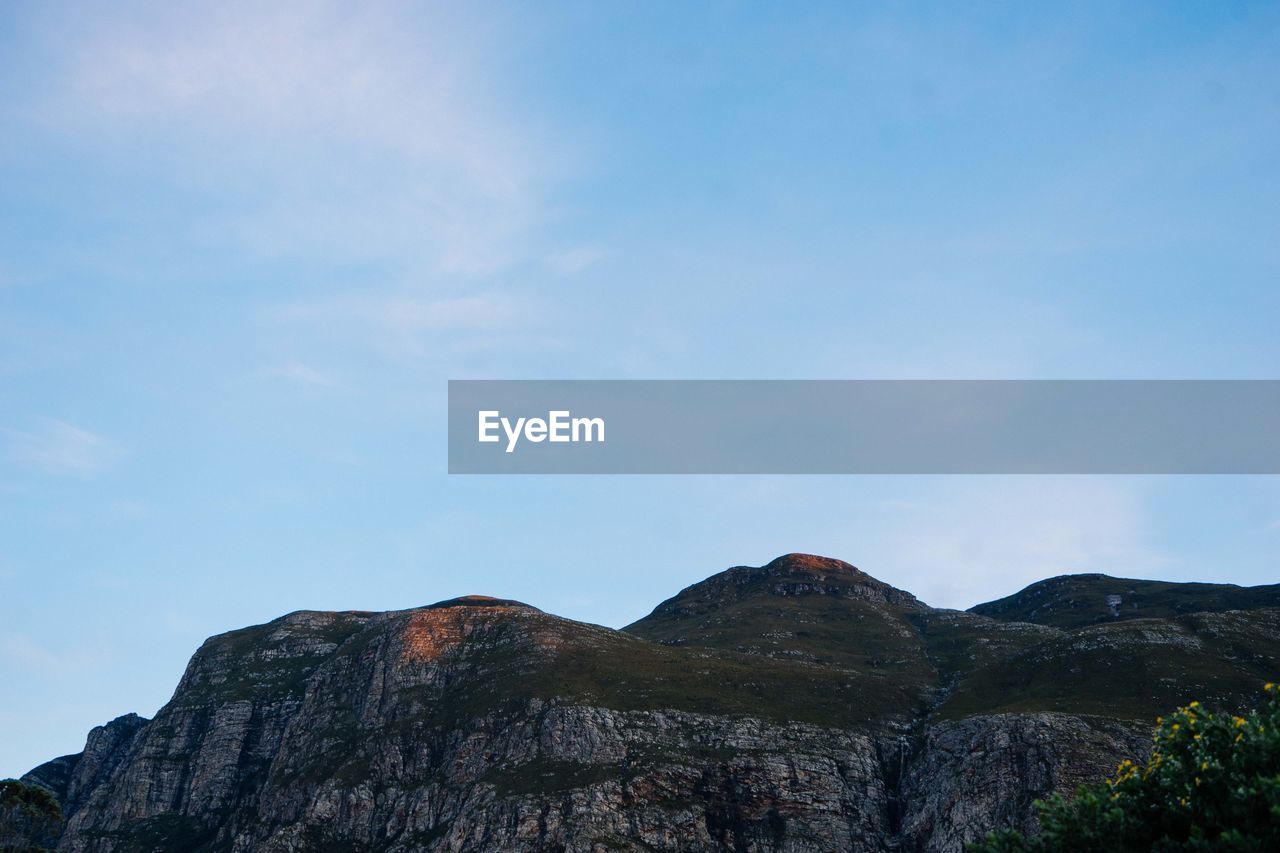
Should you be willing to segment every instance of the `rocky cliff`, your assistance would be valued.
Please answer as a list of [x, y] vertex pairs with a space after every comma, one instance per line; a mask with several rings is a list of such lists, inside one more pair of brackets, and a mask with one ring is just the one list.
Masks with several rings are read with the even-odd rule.
[[[518, 602], [473, 596], [395, 613], [300, 613], [209, 639], [194, 655], [171, 701], [150, 722], [131, 715], [94, 730], [84, 753], [52, 761], [25, 777], [59, 796], [68, 818], [58, 849], [68, 851], [871, 850], [956, 851], [997, 825], [1034, 829], [1033, 799], [1109, 772], [1119, 760], [1145, 751], [1153, 716], [1191, 698], [1232, 707], [1249, 703], [1258, 687], [1280, 669], [1280, 613], [1265, 596], [1218, 595], [1201, 610], [1179, 589], [1172, 612], [1062, 624], [1034, 616], [1058, 612], [1049, 593], [1022, 604], [966, 613], [935, 609], [841, 561], [793, 554], [758, 568], [736, 567], [688, 588], [621, 632], [563, 619]], [[1074, 586], [1061, 608], [1096, 607]], [[1130, 581], [1107, 579], [1096, 594], [1120, 594]]]

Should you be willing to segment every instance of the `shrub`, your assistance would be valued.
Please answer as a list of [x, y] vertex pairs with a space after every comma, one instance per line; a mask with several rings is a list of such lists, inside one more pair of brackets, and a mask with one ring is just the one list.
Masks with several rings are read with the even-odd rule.
[[1037, 804], [1042, 833], [1029, 838], [1010, 830], [997, 832], [969, 848], [972, 853], [1082, 853], [1089, 851], [1100, 853], [1215, 851], [1219, 853], [1280, 851], [1280, 685], [1266, 684], [1260, 707], [1246, 716], [1208, 712], [1197, 701], [1157, 721], [1153, 752], [1144, 766], [1122, 761], [1115, 777], [1091, 786], [1081, 786], [1070, 801], [1058, 795]]
[[0, 850], [4, 853], [28, 853], [45, 850], [43, 845], [52, 843], [60, 829], [63, 818], [61, 808], [53, 795], [43, 788], [12, 779], [0, 780]]

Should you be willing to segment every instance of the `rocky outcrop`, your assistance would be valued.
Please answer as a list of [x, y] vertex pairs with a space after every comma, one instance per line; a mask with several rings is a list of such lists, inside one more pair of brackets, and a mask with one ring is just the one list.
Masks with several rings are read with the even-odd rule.
[[[892, 833], [878, 742], [871, 734], [809, 724], [663, 709], [622, 710], [581, 704], [580, 690], [556, 664], [589, 665], [593, 654], [638, 667], [667, 667], [670, 653], [627, 635], [550, 616], [514, 602], [470, 598], [407, 612], [387, 614], [294, 614], [268, 626], [212, 639], [194, 657], [173, 700], [139, 736], [116, 775], [71, 817], [60, 850], [132, 850], [157, 838], [175, 839], [195, 849], [306, 850], [325, 845], [370, 845], [379, 849], [595, 849], [600, 845], [770, 849], [783, 839], [808, 839], [809, 849], [880, 849]], [[627, 693], [608, 695], [615, 706], [645, 690], [640, 673]], [[699, 654], [679, 653], [685, 662], [704, 659]]]
[[340, 777], [288, 787], [260, 805], [261, 820], [286, 818], [261, 837], [261, 823], [238, 836], [235, 849], [293, 850], [322, 838], [331, 843], [356, 836], [391, 850], [433, 849], [459, 851], [493, 849], [774, 849], [786, 841], [792, 849], [882, 850], [888, 836], [888, 799], [872, 737], [802, 725], [784, 726], [751, 719], [734, 720], [675, 712], [621, 712], [601, 708], [548, 706], [536, 701], [508, 716], [481, 718], [462, 728], [429, 736], [430, 763], [418, 765], [406, 750], [379, 756], [388, 762], [382, 786], [350, 786]]
[[22, 777], [22, 781], [42, 787], [54, 795], [66, 811], [73, 811], [79, 808], [91, 792], [107, 778], [123, 758], [134, 737], [149, 720], [130, 712], [91, 730], [82, 752], [57, 758], [37, 767]]
[[1122, 758], [1137, 760], [1149, 754], [1151, 744], [1150, 727], [1143, 724], [1061, 714], [994, 714], [926, 726], [903, 781], [907, 805], [901, 831], [907, 849], [941, 853], [962, 850], [967, 843], [979, 840], [994, 827], [1011, 827], [1030, 834], [1038, 829], [1033, 802], [1056, 792], [1069, 793], [1079, 785], [1110, 775]]
[[148, 721], [136, 714], [130, 712], [90, 731], [83, 752], [59, 757], [37, 767], [22, 777], [21, 782], [40, 787], [52, 794], [61, 806], [64, 817], [79, 810], [90, 794], [104, 782], [124, 758], [133, 739]]
[[[561, 619], [519, 602], [473, 596], [397, 613], [300, 613], [209, 639], [193, 657], [171, 701], [149, 722], [126, 717], [94, 732], [84, 754], [34, 770], [63, 801], [69, 817], [60, 851], [565, 850], [956, 851], [998, 825], [1034, 829], [1032, 800], [1108, 773], [1122, 757], [1138, 758], [1148, 747], [1148, 723], [1168, 695], [1167, 670], [1147, 664], [1164, 649], [1180, 662], [1230, 658], [1241, 667], [1274, 667], [1278, 652], [1252, 633], [1253, 616], [1237, 613], [1163, 627], [1133, 620], [1123, 631], [1094, 627], [1076, 632], [933, 609], [841, 562], [793, 554], [758, 569], [732, 569], [684, 592], [624, 632]], [[1128, 676], [1099, 681], [1120, 694], [1098, 715], [1081, 673], [1065, 695], [1055, 687], [1080, 666], [1099, 667], [1097, 655], [1108, 655]], [[1235, 682], [1214, 676], [1215, 695], [1234, 702]], [[1263, 610], [1257, 622], [1274, 635], [1276, 612]], [[1035, 673], [1047, 666], [1055, 678], [1045, 687]], [[1179, 689], [1203, 688], [1192, 674]], [[986, 686], [1012, 684], [995, 697]]]

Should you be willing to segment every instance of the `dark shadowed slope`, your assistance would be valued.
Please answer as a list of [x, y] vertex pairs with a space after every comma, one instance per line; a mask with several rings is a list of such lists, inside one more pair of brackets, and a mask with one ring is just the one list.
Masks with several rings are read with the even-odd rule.
[[1028, 622], [1062, 628], [1074, 628], [1129, 619], [1168, 618], [1195, 613], [1280, 607], [1280, 584], [1250, 587], [1223, 584], [1183, 583], [1117, 578], [1101, 574], [1063, 575], [1035, 583], [1010, 596], [973, 607], [969, 612], [1005, 621]]
[[1226, 585], [1117, 580], [1098, 575], [1067, 576], [1035, 584], [1012, 596], [962, 612], [934, 608], [840, 560], [791, 553], [760, 567], [735, 567], [690, 586], [623, 630], [665, 644], [729, 649], [779, 660], [798, 660], [847, 670], [855, 684], [884, 698], [886, 707], [949, 718], [983, 713], [1046, 711], [1096, 714], [1144, 721], [1191, 697], [1229, 707], [1247, 701], [1273, 673], [1280, 654], [1280, 609], [1273, 607], [1279, 586], [1245, 588]]

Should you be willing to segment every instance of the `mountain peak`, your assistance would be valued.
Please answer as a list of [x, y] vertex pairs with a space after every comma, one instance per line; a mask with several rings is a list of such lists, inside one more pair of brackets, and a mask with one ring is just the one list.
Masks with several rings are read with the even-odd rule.
[[464, 607], [506, 608], [521, 608], [531, 610], [539, 610], [533, 606], [517, 600], [499, 598], [485, 595], [470, 594], [445, 600], [428, 605], [423, 609], [438, 609]]
[[[699, 622], [736, 609], [748, 602], [757, 602], [761, 607], [780, 598], [789, 601], [859, 602], [872, 607], [885, 607], [906, 611], [926, 611], [930, 609], [909, 593], [881, 581], [846, 562], [824, 556], [801, 553], [787, 553], [762, 566], [739, 566], [728, 569], [690, 586], [657, 606], [651, 614], [625, 629], [652, 638], [665, 638], [666, 629], [654, 634], [652, 630], [656, 625], [689, 620]], [[666, 626], [682, 634], [687, 626], [675, 628], [674, 623]]]
[[[729, 570], [721, 575], [743, 571], [760, 575], [774, 582], [767, 588], [771, 594], [780, 596], [814, 594], [861, 599], [877, 603], [920, 609], [927, 607], [910, 593], [883, 582], [849, 563], [835, 558], [803, 553], [788, 553], [776, 558], [760, 568], [740, 567]], [[717, 574], [703, 583], [708, 583], [722, 576]]]
[[839, 559], [797, 552], [781, 555], [762, 567], [767, 571], [774, 573], [803, 574], [816, 575], [830, 573], [866, 575], [856, 567]]

